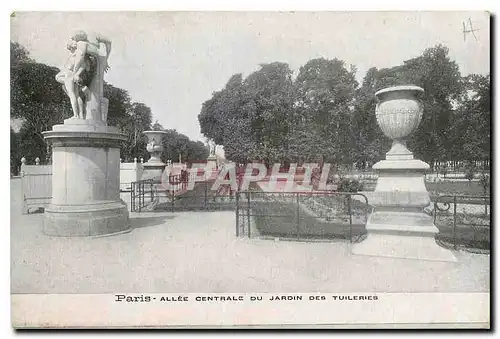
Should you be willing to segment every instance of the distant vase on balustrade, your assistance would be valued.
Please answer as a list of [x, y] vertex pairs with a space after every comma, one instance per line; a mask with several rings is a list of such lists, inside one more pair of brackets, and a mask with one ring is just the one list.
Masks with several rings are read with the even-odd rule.
[[413, 159], [412, 153], [406, 148], [406, 138], [410, 136], [416, 129], [421, 121], [423, 112], [423, 105], [420, 98], [424, 91], [423, 89], [417, 86], [396, 86], [383, 89], [375, 93], [377, 99], [376, 112], [377, 121], [381, 129], [385, 135], [393, 140], [392, 148], [387, 154], [387, 160], [406, 160]]
[[159, 163], [163, 164], [161, 160], [161, 155], [163, 151], [163, 145], [162, 140], [164, 135], [167, 134], [165, 131], [144, 131], [144, 133], [148, 139], [148, 143], [146, 149], [151, 154], [151, 158], [149, 159], [148, 163]]

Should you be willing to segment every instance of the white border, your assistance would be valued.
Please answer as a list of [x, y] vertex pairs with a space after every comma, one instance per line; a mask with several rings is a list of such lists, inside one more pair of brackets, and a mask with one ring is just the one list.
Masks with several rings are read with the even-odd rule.
[[[441, 2], [433, 0], [407, 1], [394, 0], [364, 1], [356, 1], [356, 0], [337, 2], [309, 0], [305, 1], [294, 0], [282, 1], [256, 0], [245, 2], [214, 0], [210, 1], [196, 0], [170, 1], [155, 0], [130, 1], [116, 0], [103, 2], [102, 0], [86, 0], [77, 5], [73, 2], [58, 0], [42, 1], [34, 0], [18, 1], [17, 2], [7, 1], [2, 2], [3, 25], [0, 31], [4, 48], [7, 49], [10, 38], [10, 25], [9, 14], [15, 10], [112, 10], [209, 10], [488, 10], [494, 13], [498, 13], [498, 0], [458, 0], [446, 2]], [[3, 310], [1, 319], [2, 337], [9, 337], [14, 335], [11, 328], [10, 313], [10, 302], [7, 302], [10, 291], [10, 274], [4, 274], [10, 271], [10, 253], [9, 249], [10, 239], [10, 207], [9, 198], [3, 196], [1, 205], [4, 218], [3, 224], [8, 232], [1, 237], [2, 259], [2, 270], [3, 274], [2, 285], [6, 302], [2, 303]], [[10, 100], [9, 91], [9, 83], [5, 76], [2, 86], [3, 103], [7, 106]], [[8, 74], [9, 55], [6, 50], [3, 56], [5, 74]], [[2, 147], [2, 158], [6, 163], [10, 156], [7, 147]], [[3, 133], [3, 145], [9, 145], [8, 133]], [[7, 125], [7, 112], [10, 107], [5, 107], [3, 116]], [[8, 178], [7, 169], [7, 163], [2, 166], [5, 172], [3, 178]], [[493, 149], [500, 149], [498, 143], [496, 137]], [[494, 47], [498, 41], [498, 36], [494, 35]], [[93, 337], [100, 337], [104, 334], [94, 334]], [[494, 97], [499, 97], [496, 91]], [[63, 337], [71, 335], [64, 333]], [[495, 87], [497, 92], [499, 87]]]
[[168, 327], [263, 326], [279, 327], [316, 325], [321, 326], [349, 325], [376, 326], [410, 326], [430, 324], [453, 328], [457, 325], [488, 328], [490, 320], [489, 293], [309, 293], [255, 293], [249, 294], [227, 293], [160, 293], [86, 294], [12, 294], [13, 323], [18, 327], [57, 327], [86, 328], [126, 326], [130, 328], [145, 327]]

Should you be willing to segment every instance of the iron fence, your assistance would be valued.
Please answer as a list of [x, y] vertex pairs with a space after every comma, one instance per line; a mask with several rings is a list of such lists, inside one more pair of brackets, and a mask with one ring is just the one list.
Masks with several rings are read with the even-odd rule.
[[[431, 181], [434, 179], [462, 180], [466, 180], [466, 173], [464, 169], [451, 170], [451, 169], [445, 172], [437, 169], [430, 169], [426, 171], [424, 177], [426, 181]], [[357, 180], [369, 182], [376, 181], [378, 178], [378, 173], [370, 169], [371, 170], [359, 171], [351, 171], [344, 175], [345, 178], [355, 179]], [[488, 174], [490, 173], [489, 169], [476, 169], [474, 175], [474, 179], [478, 179], [481, 173]]]
[[144, 180], [132, 183], [131, 196], [131, 212], [159, 211], [202, 211], [225, 210], [235, 210], [235, 192], [230, 185], [222, 185], [216, 190], [212, 190], [213, 181], [198, 181], [194, 183], [193, 187], [189, 187], [189, 178], [179, 175], [169, 176], [169, 185], [166, 187], [160, 183], [149, 180]]
[[434, 201], [434, 224], [441, 230], [435, 239], [443, 246], [448, 247], [470, 249], [489, 250], [491, 245], [491, 215], [490, 196], [466, 195], [438, 195]]
[[131, 182], [131, 192], [130, 190], [131, 201], [130, 208], [132, 212], [140, 212], [147, 207], [147, 204], [151, 204], [154, 200], [155, 196], [154, 182], [151, 178], [146, 180], [142, 180], [135, 182]]
[[236, 192], [236, 236], [240, 237], [279, 238], [299, 240], [347, 239], [351, 242], [359, 241], [366, 232], [365, 226], [368, 215], [371, 211], [367, 197], [360, 193], [326, 191], [322, 192], [295, 192], [291, 193], [277, 192], [247, 191]]
[[168, 211], [206, 211], [229, 210], [234, 210], [235, 206], [235, 191], [228, 185], [221, 185], [217, 190], [213, 190], [213, 181], [199, 181], [195, 183], [194, 188], [184, 191], [180, 194], [173, 191], [164, 191], [168, 195], [166, 198], [164, 203], [159, 205], [158, 209], [162, 209]]

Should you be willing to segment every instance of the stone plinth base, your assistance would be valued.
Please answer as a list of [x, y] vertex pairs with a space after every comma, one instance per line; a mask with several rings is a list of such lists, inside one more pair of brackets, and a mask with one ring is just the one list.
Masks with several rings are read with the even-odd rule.
[[167, 165], [161, 162], [157, 162], [151, 163], [148, 162], [143, 164], [143, 172], [141, 178], [141, 180], [147, 180], [151, 179], [156, 182], [161, 182], [163, 173], [165, 169], [166, 166]]
[[423, 212], [424, 208], [430, 205], [431, 201], [425, 185], [424, 172], [428, 169], [429, 165], [417, 159], [413, 159], [413, 155], [399, 142], [394, 142], [392, 148], [387, 154], [386, 159], [376, 163], [373, 167], [378, 173], [377, 184], [368, 201], [375, 211], [369, 217], [366, 224], [367, 238], [360, 243], [353, 245], [352, 254], [399, 258], [422, 260], [455, 262], [456, 258], [450, 250], [440, 247], [435, 240], [435, 235], [440, 232], [433, 222], [433, 218]]
[[368, 234], [366, 239], [360, 243], [354, 245], [352, 249], [352, 254], [410, 259], [437, 261], [456, 262], [457, 260], [450, 250], [440, 247], [435, 240], [435, 236], [439, 231], [433, 222], [431, 217], [423, 213], [399, 212], [387, 212], [381, 211], [372, 213], [368, 219], [366, 227]]
[[77, 205], [67, 206], [49, 205], [45, 210], [45, 218], [43, 228], [43, 233], [50, 236], [70, 237], [85, 236], [97, 236], [112, 235], [131, 231], [129, 219], [129, 214], [125, 202], [117, 202], [107, 203], [103, 203], [92, 205]]
[[89, 120], [73, 119], [66, 119], [64, 125], [54, 125], [51, 131], [43, 132], [45, 140], [52, 145], [52, 197], [50, 205], [45, 209], [44, 233], [53, 236], [97, 236], [108, 235], [130, 231], [130, 226], [126, 204], [120, 198], [120, 144], [126, 137], [119, 133], [116, 128], [108, 126], [101, 122]]

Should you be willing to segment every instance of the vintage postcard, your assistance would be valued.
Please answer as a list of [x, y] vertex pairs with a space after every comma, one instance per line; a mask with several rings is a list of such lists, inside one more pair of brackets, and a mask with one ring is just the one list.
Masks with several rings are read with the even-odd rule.
[[268, 12], [166, 11], [162, 12], [15, 12], [11, 14], [10, 77], [11, 310], [13, 328], [490, 328], [491, 146], [490, 14], [486, 12]]

